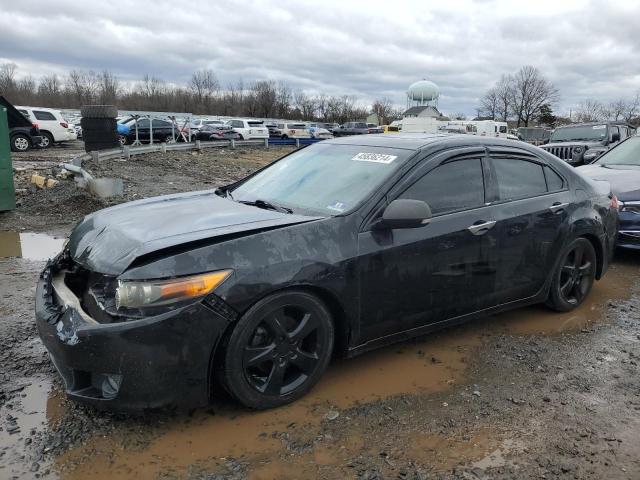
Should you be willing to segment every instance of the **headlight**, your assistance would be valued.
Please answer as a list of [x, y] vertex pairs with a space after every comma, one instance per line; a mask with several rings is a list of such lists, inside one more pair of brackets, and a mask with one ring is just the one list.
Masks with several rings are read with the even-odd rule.
[[591, 150], [587, 150], [583, 157], [585, 161], [586, 160], [592, 160], [596, 158], [601, 155], [604, 151], [603, 150], [599, 150], [589, 149]]
[[228, 278], [233, 270], [223, 270], [214, 272], [165, 280], [135, 281], [118, 281], [118, 286], [115, 294], [116, 308], [137, 308], [161, 306], [186, 300], [201, 298], [212, 291]]

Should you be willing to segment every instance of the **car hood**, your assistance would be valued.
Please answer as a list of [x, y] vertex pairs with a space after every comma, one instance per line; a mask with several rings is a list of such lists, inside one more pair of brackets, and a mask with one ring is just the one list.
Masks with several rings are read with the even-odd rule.
[[249, 235], [258, 231], [272, 229], [323, 218], [277, 212], [235, 202], [218, 196], [212, 190], [156, 197], [122, 204], [99, 211], [85, 217], [74, 229], [69, 239], [68, 247], [72, 258], [87, 269], [108, 275], [120, 275], [138, 257], [192, 242], [211, 241], [223, 241], [225, 236]]
[[621, 201], [640, 200], [640, 169], [625, 168], [624, 166], [614, 166], [604, 167], [598, 164], [594, 164], [578, 167], [576, 170], [594, 180], [606, 181], [610, 183], [612, 191]]
[[542, 148], [555, 147], [569, 147], [580, 146], [592, 148], [597, 147], [604, 147], [603, 143], [598, 141], [591, 141], [583, 140], [585, 141], [574, 140], [569, 141], [557, 142], [550, 142], [541, 146]]

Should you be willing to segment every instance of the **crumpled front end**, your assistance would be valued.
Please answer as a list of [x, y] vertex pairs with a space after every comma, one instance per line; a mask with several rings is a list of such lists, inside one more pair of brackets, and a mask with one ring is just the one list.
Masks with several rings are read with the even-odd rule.
[[[105, 308], [100, 298], [93, 305], [87, 301], [88, 296], [100, 297], [95, 292], [83, 296], [74, 283], [78, 275], [91, 277], [92, 273], [75, 264], [66, 250], [47, 264], [39, 279], [36, 294], [36, 321], [40, 336], [65, 384], [66, 392], [73, 400], [115, 410], [131, 411], [168, 406], [190, 408], [207, 404], [210, 396], [210, 362], [216, 346], [235, 313], [213, 295], [195, 303], [155, 315], [136, 318], [114, 317], [104, 310], [101, 316], [95, 315], [96, 309]], [[98, 276], [87, 282], [87, 288], [109, 280]]]

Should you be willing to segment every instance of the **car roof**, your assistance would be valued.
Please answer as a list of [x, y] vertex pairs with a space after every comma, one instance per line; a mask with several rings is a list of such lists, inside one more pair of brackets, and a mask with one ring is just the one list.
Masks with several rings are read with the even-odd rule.
[[557, 129], [577, 127], [608, 124], [609, 125], [621, 125], [630, 127], [635, 128], [630, 124], [626, 122], [622, 121], [601, 121], [599, 122], [584, 122], [565, 125], [560, 126], [555, 128]]
[[428, 146], [435, 146], [439, 144], [451, 146], [472, 146], [479, 145], [492, 146], [514, 147], [530, 151], [534, 149], [530, 145], [520, 141], [504, 139], [496, 137], [492, 137], [461, 134], [438, 134], [416, 133], [401, 133], [393, 135], [381, 134], [355, 135], [340, 137], [323, 141], [323, 143], [350, 145], [375, 146], [393, 148], [399, 148], [413, 150], [419, 150]]

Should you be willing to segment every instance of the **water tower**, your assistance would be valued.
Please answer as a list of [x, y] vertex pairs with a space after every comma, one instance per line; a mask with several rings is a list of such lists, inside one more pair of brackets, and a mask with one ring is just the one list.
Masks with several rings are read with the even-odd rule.
[[437, 107], [438, 100], [440, 93], [439, 87], [433, 82], [423, 79], [410, 85], [407, 94], [407, 109], [411, 106], [432, 106]]

